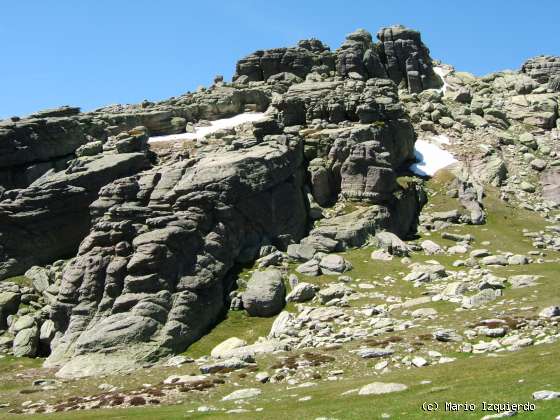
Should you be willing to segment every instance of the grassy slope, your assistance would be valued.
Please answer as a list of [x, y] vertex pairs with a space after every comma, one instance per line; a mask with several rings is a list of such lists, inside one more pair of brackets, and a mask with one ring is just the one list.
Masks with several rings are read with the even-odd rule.
[[[372, 378], [355, 378], [323, 383], [317, 387], [287, 390], [285, 385], [262, 385], [263, 395], [256, 401], [251, 401], [241, 406], [252, 411], [239, 416], [243, 418], [285, 419], [289, 418], [310, 419], [321, 416], [343, 419], [379, 418], [382, 413], [388, 413], [394, 418], [422, 418], [426, 416], [421, 407], [423, 402], [437, 402], [442, 408], [445, 401], [462, 402], [533, 402], [530, 395], [536, 390], [556, 388], [560, 385], [560, 366], [557, 362], [560, 356], [560, 343], [535, 347], [498, 357], [476, 356], [450, 364], [434, 366], [418, 369], [400, 370], [384, 375], [382, 380], [407, 384], [410, 388], [404, 392], [381, 396], [340, 395], [344, 392], [371, 382]], [[172, 406], [147, 408], [96, 410], [48, 415], [40, 417], [58, 419], [90, 419], [99, 418], [112, 419], [127, 418], [150, 419], [184, 419], [188, 409], [209, 402], [201, 395], [191, 397], [194, 401]], [[535, 413], [521, 414], [516, 418], [528, 418], [551, 419], [560, 413], [560, 400], [536, 402], [537, 409]], [[479, 418], [485, 414], [478, 410], [474, 413], [450, 413], [438, 412], [437, 417], [454, 418]], [[205, 414], [192, 414], [192, 418], [226, 418], [226, 413], [209, 413]], [[221, 403], [215, 398], [213, 405], [229, 409], [238, 407], [233, 402]], [[6, 418], [23, 419], [39, 417], [15, 415]], [[224, 387], [214, 395], [218, 397], [229, 391]], [[299, 402], [301, 396], [312, 396], [311, 401]], [[264, 408], [264, 412], [254, 412], [257, 407]], [[419, 382], [429, 380], [430, 384], [423, 385]]]
[[[257, 384], [250, 376], [243, 378], [237, 373], [231, 374], [226, 384], [206, 393], [193, 392], [185, 394], [181, 404], [159, 407], [84, 411], [40, 416], [57, 419], [130, 418], [153, 419], [178, 419], [186, 416], [218, 418], [227, 417], [224, 413], [187, 413], [203, 404], [228, 409], [242, 407], [251, 411], [239, 416], [244, 418], [303, 419], [325, 416], [342, 419], [379, 418], [382, 413], [388, 413], [394, 418], [420, 418], [426, 415], [421, 409], [422, 402], [503, 401], [531, 402], [531, 392], [542, 389], [560, 390], [560, 343], [538, 346], [513, 353], [503, 352], [494, 357], [483, 355], [472, 356], [456, 352], [456, 345], [427, 342], [427, 347], [458, 359], [455, 363], [412, 369], [402, 368], [379, 376], [372, 367], [376, 361], [364, 361], [350, 355], [347, 350], [364, 343], [348, 343], [344, 349], [332, 351], [337, 361], [324, 367], [323, 374], [329, 370], [341, 368], [345, 371], [344, 379], [336, 381], [316, 381], [318, 386], [292, 390], [285, 384]], [[512, 314], [532, 317], [541, 308], [560, 301], [560, 290], [558, 286], [558, 253], [546, 251], [545, 263], [524, 266], [491, 268], [494, 274], [504, 277], [515, 274], [539, 274], [543, 276], [538, 287], [526, 289], [507, 289], [499, 304], [474, 311], [458, 311], [457, 305], [447, 302], [436, 302], [425, 305], [437, 309], [439, 315], [436, 321], [417, 322], [418, 327], [398, 333], [406, 342], [415, 340], [417, 336], [430, 333], [435, 325], [449, 326], [460, 330], [482, 319]], [[157, 368], [136, 372], [130, 375], [91, 379], [69, 382], [59, 391], [21, 396], [17, 391], [31, 383], [32, 374], [14, 380], [16, 371], [24, 374], [37, 366], [37, 361], [0, 359], [0, 403], [8, 399], [15, 407], [27, 399], [36, 400], [98, 393], [96, 386], [104, 381], [131, 390], [145, 382], [155, 383], [172, 373], [195, 373], [195, 366], [189, 365], [179, 368]], [[525, 254], [532, 249], [531, 239], [522, 237], [522, 229], [541, 231], [547, 223], [535, 214], [507, 206], [490, 191], [485, 203], [488, 213], [488, 223], [483, 226], [453, 226], [446, 231], [473, 234], [475, 238], [474, 247]], [[358, 249], [344, 254], [355, 265], [350, 277], [361, 280], [352, 283], [373, 283], [376, 289], [362, 291], [409, 298], [422, 296], [423, 288], [416, 289], [399, 278], [409, 270], [398, 259], [388, 262], [372, 262], [369, 258], [370, 249]], [[233, 335], [251, 342], [268, 332], [273, 319], [251, 318], [240, 312], [231, 312], [225, 320], [184, 353], [196, 358], [207, 353], [218, 343]], [[411, 387], [405, 392], [383, 396], [340, 395], [344, 392], [374, 381], [401, 382]], [[457, 203], [444, 195], [449, 174], [442, 173], [428, 184], [432, 193], [430, 204], [433, 211], [455, 208]], [[220, 398], [234, 389], [257, 386], [263, 389], [262, 396], [246, 404], [222, 403]], [[538, 412], [518, 417], [551, 419], [560, 413], [560, 401], [537, 402]], [[452, 261], [462, 257], [413, 255], [412, 261], [437, 260], [451, 270], [460, 270], [451, 266]], [[336, 276], [321, 276], [302, 280], [320, 284], [336, 281]], [[384, 299], [366, 298], [350, 302], [353, 306], [382, 303]], [[259, 359], [260, 370], [269, 369], [274, 360], [272, 355]], [[463, 418], [467, 413], [439, 413], [434, 418]], [[436, 232], [428, 237], [442, 245], [453, 245]], [[397, 280], [392, 284], [387, 284], [382, 280], [388, 274]], [[469, 417], [479, 418], [488, 413], [478, 411]], [[311, 401], [297, 402], [301, 396], [312, 396]], [[390, 316], [406, 318], [398, 309]], [[7, 418], [38, 418], [38, 416], [7, 416]], [[431, 380], [430, 385], [420, 385], [421, 380]], [[41, 371], [37, 374], [49, 376], [53, 373]], [[257, 407], [264, 408], [263, 412], [254, 412]], [[490, 241], [490, 245], [482, 245], [482, 241]], [[246, 277], [250, 272], [245, 271], [241, 274]]]

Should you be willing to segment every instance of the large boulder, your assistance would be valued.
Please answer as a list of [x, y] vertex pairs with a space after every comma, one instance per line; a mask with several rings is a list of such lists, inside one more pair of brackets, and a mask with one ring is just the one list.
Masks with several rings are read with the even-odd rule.
[[247, 288], [242, 295], [243, 306], [250, 316], [268, 317], [276, 315], [282, 311], [285, 303], [285, 287], [282, 278], [281, 272], [277, 270], [272, 269], [264, 271], [255, 271], [247, 284]]
[[6, 321], [8, 316], [16, 313], [18, 309], [21, 299], [21, 295], [16, 287], [15, 290], [10, 290], [0, 291], [0, 330], [6, 329], [7, 325]]
[[560, 204], [560, 167], [554, 166], [556, 167], [550, 167], [541, 172], [540, 182], [542, 186], [543, 190], [543, 198], [556, 204]]

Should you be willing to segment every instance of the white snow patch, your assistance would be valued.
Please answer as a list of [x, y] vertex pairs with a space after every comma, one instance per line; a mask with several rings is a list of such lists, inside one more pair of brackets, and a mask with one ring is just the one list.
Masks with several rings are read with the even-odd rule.
[[[416, 174], [422, 176], [432, 176], [439, 170], [458, 162], [451, 153], [439, 147], [439, 145], [423, 139], [418, 139], [415, 144], [415, 151], [414, 151], [417, 162], [410, 166], [410, 170]], [[442, 136], [436, 136], [439, 137], [445, 137], [446, 140], [449, 141], [448, 137]]]
[[444, 94], [446, 93], [447, 89], [449, 86], [445, 78], [452, 70], [450, 69], [439, 66], [434, 66], [436, 67], [433, 67], [434, 72], [442, 79], [443, 85], [439, 90]]
[[233, 128], [248, 122], [254, 122], [259, 121], [265, 118], [265, 113], [252, 112], [248, 113], [242, 113], [230, 118], [227, 118], [210, 121], [210, 126], [195, 126], [195, 133], [184, 133], [151, 137], [149, 139], [149, 143], [168, 141], [176, 141], [195, 140], [204, 138], [206, 136], [219, 130]]

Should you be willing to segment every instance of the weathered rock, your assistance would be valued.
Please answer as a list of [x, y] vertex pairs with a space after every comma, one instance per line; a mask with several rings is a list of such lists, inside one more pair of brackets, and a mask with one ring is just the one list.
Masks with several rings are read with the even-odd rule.
[[[282, 247], [303, 237], [306, 221], [302, 190], [297, 177], [303, 157], [300, 142], [280, 136], [257, 145], [231, 151], [220, 149], [199, 157], [194, 161], [184, 161], [151, 170], [138, 177], [125, 178], [102, 189], [99, 199], [91, 205], [95, 221], [91, 233], [81, 244], [78, 257], [65, 267], [56, 305], [52, 307], [51, 317], [63, 335], [53, 346], [53, 351], [45, 363], [49, 366], [63, 366], [60, 376], [83, 376], [110, 370], [130, 369], [183, 350], [215, 323], [225, 304], [231, 281], [226, 275], [244, 249], [253, 249], [257, 252], [265, 237]], [[284, 305], [284, 290], [280, 275], [271, 274], [270, 301], [259, 306], [262, 296], [246, 292], [243, 296], [245, 307], [255, 314], [277, 314]], [[109, 347], [112, 351], [103, 355], [99, 354]]]
[[462, 341], [462, 337], [455, 331], [451, 329], [439, 329], [435, 331], [433, 335], [436, 340], [443, 342], [458, 342]]
[[296, 285], [293, 289], [286, 297], [286, 302], [305, 302], [311, 300], [315, 295], [318, 288], [314, 285], [307, 283], [303, 282]]
[[33, 287], [37, 292], [41, 293], [45, 291], [49, 286], [51, 282], [51, 276], [50, 271], [42, 267], [34, 266], [25, 272], [25, 277], [31, 279]]
[[543, 198], [551, 202], [556, 204], [560, 204], [560, 167], [549, 167], [541, 172], [540, 183], [542, 186], [543, 193], [542, 191]]
[[424, 251], [427, 255], [439, 254], [443, 252], [443, 250], [439, 245], [434, 242], [430, 240], [424, 240], [420, 245]]
[[286, 48], [278, 48], [264, 51], [259, 50], [237, 62], [235, 75], [232, 80], [237, 81], [243, 80], [248, 81], [265, 81], [276, 75], [283, 73], [289, 73], [299, 77], [303, 78], [315, 68], [325, 67], [327, 72], [334, 68], [334, 58], [328, 47], [324, 45], [321, 41], [314, 39], [299, 41], [298, 47]]
[[507, 257], [503, 255], [489, 255], [491, 256], [486, 256], [481, 258], [480, 263], [484, 265], [496, 265], [503, 266], [508, 265], [508, 257]]
[[134, 174], [148, 167], [149, 163], [144, 153], [104, 155], [89, 162], [83, 161], [73, 169], [56, 173], [37, 181], [27, 188], [19, 191], [11, 198], [0, 201], [0, 244], [3, 248], [3, 254], [0, 258], [0, 278], [7, 277], [23, 273], [33, 265], [43, 265], [75, 253], [81, 240], [86, 236], [90, 225], [89, 205], [96, 199], [101, 188], [115, 179]]
[[389, 349], [383, 348], [366, 348], [356, 351], [356, 353], [359, 357], [368, 359], [369, 358], [373, 358], [384, 357], [392, 355], [394, 351]]
[[409, 281], [420, 283], [425, 283], [434, 281], [448, 276], [444, 267], [438, 264], [414, 264], [410, 273], [404, 277], [404, 280]]
[[391, 383], [375, 382], [361, 387], [358, 393], [360, 395], [377, 395], [404, 391], [409, 388], [406, 385], [398, 383]]
[[257, 271], [253, 273], [245, 291], [242, 295], [243, 305], [248, 314], [252, 316], [270, 317], [278, 314], [284, 308], [285, 288], [282, 278], [282, 274], [276, 270], [268, 270], [266, 271]]
[[396, 235], [390, 232], [378, 232], [375, 236], [376, 243], [390, 254], [397, 256], [408, 256], [410, 252], [410, 247]]
[[296, 267], [296, 271], [306, 276], [316, 276], [320, 275], [321, 271], [319, 265], [319, 261], [315, 260], [310, 260]]
[[314, 247], [310, 245], [300, 244], [290, 244], [287, 248], [287, 253], [290, 258], [295, 260], [302, 261], [306, 261], [311, 260], [317, 251]]
[[7, 326], [6, 321], [8, 316], [16, 313], [18, 309], [21, 299], [21, 294], [16, 292], [6, 291], [0, 293], [0, 329], [5, 329]]
[[229, 371], [234, 370], [242, 369], [250, 365], [248, 362], [238, 358], [234, 357], [213, 363], [200, 366], [201, 373], [205, 374], [209, 374], [219, 372], [225, 370]]
[[333, 284], [326, 288], [321, 289], [318, 293], [319, 298], [322, 303], [326, 303], [334, 299], [339, 299], [344, 297], [353, 293], [352, 289], [351, 289], [343, 284]]
[[172, 375], [167, 378], [162, 382], [165, 384], [194, 384], [199, 383], [202, 381], [206, 381], [209, 377], [202, 375], [186, 375], [182, 376], [176, 375]]
[[532, 394], [533, 399], [536, 400], [549, 400], [556, 399], [560, 398], [560, 392], [553, 391], [547, 390], [540, 390], [542, 391], [537, 391]]
[[13, 352], [14, 356], [19, 357], [27, 356], [28, 357], [32, 357], [36, 355], [37, 351], [38, 341], [39, 335], [39, 331], [36, 325], [32, 325], [31, 327], [18, 330], [13, 342]]
[[334, 275], [342, 273], [351, 270], [352, 267], [350, 263], [340, 256], [335, 254], [330, 254], [332, 255], [327, 255], [322, 258], [319, 263], [319, 266], [323, 274]]
[[432, 308], [420, 308], [415, 310], [410, 314], [414, 318], [433, 318], [437, 316], [437, 310], [436, 310]]
[[403, 83], [408, 88], [410, 92], [419, 92], [425, 89], [438, 88], [442, 85], [442, 81], [433, 71], [431, 59], [429, 55], [429, 51], [422, 42], [419, 32], [398, 25], [381, 29], [377, 35], [382, 44], [386, 63], [386, 68], [388, 76], [397, 84]]
[[550, 318], [560, 316], [560, 306], [551, 306], [542, 310], [539, 314], [540, 317], [545, 318]]
[[468, 297], [464, 297], [463, 302], [463, 307], [468, 308], [477, 307], [485, 305], [495, 300], [499, 296], [501, 295], [501, 290], [496, 290], [489, 288], [488, 289], [484, 289], [472, 296]]
[[537, 276], [531, 275], [516, 275], [508, 278], [509, 283], [511, 284], [512, 288], [520, 288], [534, 286], [536, 285]]
[[545, 55], [531, 58], [524, 63], [521, 68], [521, 72], [528, 75], [540, 83], [547, 83], [552, 76], [560, 75], [560, 57], [554, 56], [543, 56]]
[[222, 398], [222, 401], [231, 401], [243, 399], [253, 398], [261, 394], [262, 392], [260, 389], [256, 388], [248, 388], [244, 389], [240, 389], [235, 391], [227, 395]]
[[370, 254], [370, 258], [373, 260], [385, 261], [389, 261], [393, 259], [393, 256], [384, 250], [375, 250]]
[[232, 337], [222, 342], [212, 349], [210, 355], [214, 358], [221, 358], [232, 350], [236, 348], [241, 347], [247, 345], [247, 342], [236, 337]]

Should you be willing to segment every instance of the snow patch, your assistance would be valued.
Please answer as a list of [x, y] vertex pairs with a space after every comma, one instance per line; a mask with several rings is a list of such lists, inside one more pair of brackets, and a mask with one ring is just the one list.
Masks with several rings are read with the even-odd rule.
[[195, 126], [195, 131], [192, 133], [184, 133], [160, 136], [149, 137], [149, 143], [168, 141], [177, 141], [196, 140], [201, 139], [208, 135], [220, 130], [232, 128], [250, 122], [254, 122], [262, 120], [266, 117], [265, 113], [249, 112], [251, 113], [245, 113], [239, 114], [233, 117], [210, 121], [210, 126]]
[[449, 86], [445, 78], [451, 71], [451, 70], [440, 66], [436, 66], [434, 67], [433, 68], [434, 72], [440, 77], [443, 83], [443, 85], [439, 90], [444, 94], [446, 93], [447, 89]]
[[439, 170], [449, 166], [457, 162], [457, 159], [448, 151], [442, 149], [439, 145], [442, 144], [450, 144], [449, 139], [445, 136], [441, 135], [432, 137], [433, 142], [423, 139], [418, 139], [415, 143], [415, 150], [414, 152], [417, 162], [413, 164], [409, 167], [411, 171], [420, 176], [432, 176]]

